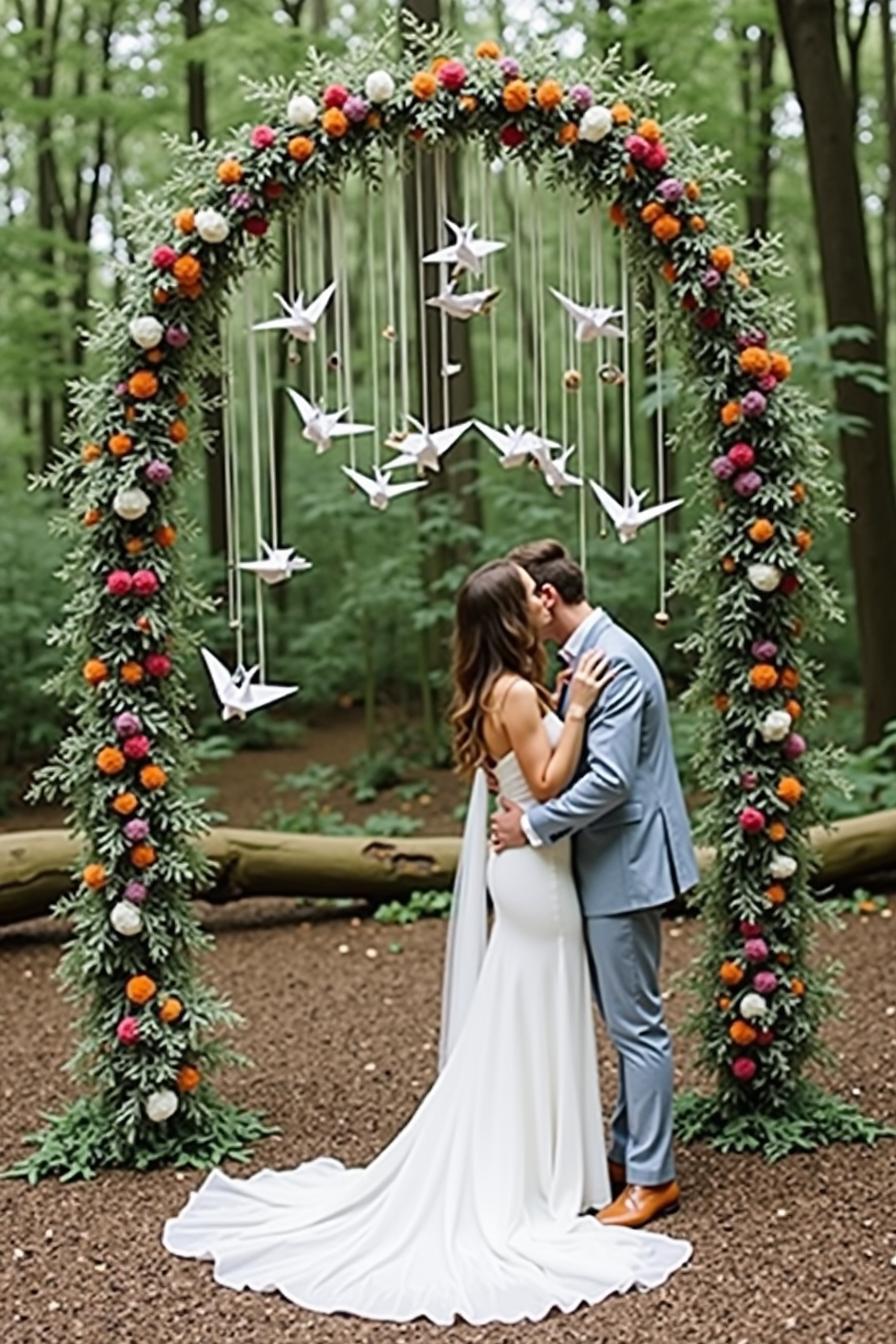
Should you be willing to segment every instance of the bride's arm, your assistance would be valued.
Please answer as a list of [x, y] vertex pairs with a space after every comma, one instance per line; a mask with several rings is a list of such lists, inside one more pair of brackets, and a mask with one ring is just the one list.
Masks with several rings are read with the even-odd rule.
[[515, 682], [507, 693], [502, 709], [502, 723], [529, 787], [537, 801], [552, 799], [570, 782], [581, 757], [587, 712], [615, 675], [603, 654], [592, 651], [583, 655], [570, 682], [569, 703], [560, 738], [552, 747], [546, 731], [536, 690], [531, 683], [521, 680]]

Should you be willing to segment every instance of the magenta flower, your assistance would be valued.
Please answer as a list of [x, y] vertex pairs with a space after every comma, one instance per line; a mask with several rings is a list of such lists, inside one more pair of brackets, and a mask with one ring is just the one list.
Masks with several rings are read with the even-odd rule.
[[658, 171], [665, 167], [668, 161], [668, 152], [665, 146], [661, 144], [650, 144], [647, 152], [644, 156], [643, 161], [646, 168], [651, 171]]
[[771, 662], [775, 659], [778, 653], [778, 647], [772, 640], [757, 640], [751, 646], [751, 654], [757, 661], [766, 663]]
[[684, 192], [684, 185], [679, 179], [672, 177], [665, 179], [659, 183], [656, 189], [659, 195], [668, 203], [674, 203], [681, 199]]
[[122, 749], [125, 756], [131, 760], [138, 760], [145, 759], [150, 753], [150, 741], [143, 733], [136, 733], [125, 739]]
[[755, 452], [751, 445], [741, 441], [734, 444], [728, 451], [728, 456], [733, 465], [739, 470], [746, 470], [753, 466], [755, 459]]
[[127, 381], [121, 380], [115, 386], [115, 394], [120, 397], [127, 395], [128, 389]]
[[164, 653], [149, 653], [145, 659], [143, 665], [146, 672], [151, 676], [158, 678], [164, 678], [171, 674], [172, 664], [170, 657]]
[[762, 927], [753, 921], [747, 920], [742, 920], [739, 925], [739, 929], [742, 936], [746, 938], [751, 938], [760, 936], [762, 932]]
[[763, 970], [756, 973], [753, 979], [753, 984], [756, 990], [763, 994], [771, 994], [778, 988], [778, 980], [777, 976], [773, 971], [767, 970]]
[[712, 330], [719, 326], [722, 319], [722, 315], [720, 310], [712, 308], [707, 308], [700, 311], [697, 315], [697, 322], [700, 327], [705, 330]]
[[166, 328], [165, 335], [165, 340], [168, 345], [176, 350], [182, 348], [190, 341], [190, 333], [186, 326], [182, 324], [175, 324]]
[[342, 110], [350, 123], [357, 124], [363, 122], [370, 111], [370, 104], [364, 97], [358, 94], [352, 94], [347, 98]]
[[633, 161], [640, 162], [645, 161], [647, 155], [651, 148], [650, 142], [635, 133], [625, 138], [624, 145]]
[[140, 569], [133, 574], [133, 590], [140, 597], [152, 597], [158, 592], [160, 585], [158, 577], [152, 570]]
[[140, 904], [146, 899], [148, 892], [145, 884], [137, 880], [130, 880], [126, 885], [123, 891], [123, 898], [135, 904]]
[[750, 390], [743, 397], [741, 403], [742, 412], [746, 418], [756, 418], [762, 415], [765, 411], [767, 407], [767, 399], [762, 393], [756, 390]]
[[731, 461], [729, 456], [722, 455], [715, 458], [711, 463], [710, 468], [714, 476], [719, 480], [728, 480], [735, 474], [735, 466]]
[[785, 757], [790, 760], [795, 760], [805, 753], [807, 746], [805, 739], [798, 733], [791, 733], [784, 742], [783, 750]]
[[757, 385], [760, 391], [766, 394], [770, 394], [777, 387], [778, 381], [774, 374], [768, 373], [759, 379]]
[[126, 711], [117, 715], [113, 721], [113, 726], [116, 733], [119, 737], [126, 738], [140, 732], [142, 726], [140, 718], [136, 714]]
[[701, 274], [701, 283], [706, 290], [714, 290], [721, 284], [722, 278], [722, 274], [714, 267], [709, 267]]
[[126, 1016], [119, 1021], [116, 1028], [116, 1035], [119, 1042], [124, 1045], [129, 1046], [137, 1045], [140, 1038], [140, 1025], [138, 1019], [132, 1016]]
[[577, 83], [570, 88], [569, 93], [570, 99], [574, 106], [583, 111], [590, 107], [594, 100], [593, 92], [589, 85], [582, 83]]
[[230, 194], [229, 203], [232, 209], [242, 213], [252, 209], [254, 203], [254, 199], [251, 193], [244, 190], [238, 190]]
[[337, 84], [328, 85], [324, 91], [322, 100], [325, 108], [343, 108], [349, 96], [349, 92], [344, 86]]
[[739, 815], [739, 823], [742, 830], [749, 834], [755, 834], [761, 832], [765, 826], [765, 816], [763, 812], [756, 808], [748, 806], [743, 809]]
[[514, 57], [505, 56], [500, 59], [498, 63], [499, 68], [505, 80], [512, 80], [518, 78], [521, 73], [521, 67], [518, 61]]
[[758, 783], [758, 777], [754, 771], [746, 771], [741, 774], [740, 781], [741, 788], [746, 791], [750, 791], [756, 787]]
[[755, 494], [762, 486], [762, 478], [756, 471], [745, 471], [736, 476], [733, 482], [733, 488], [737, 494], [743, 498], [748, 498]]
[[250, 135], [250, 143], [253, 148], [261, 150], [271, 147], [276, 142], [276, 133], [273, 128], [267, 125], [259, 125], [254, 127]]
[[744, 954], [749, 962], [761, 962], [767, 960], [769, 953], [768, 945], [764, 939], [760, 937], [753, 937], [746, 940], [744, 946]]
[[127, 822], [123, 828], [123, 833], [128, 841], [136, 843], [144, 840], [148, 837], [150, 829], [149, 824], [146, 820], [138, 818], [133, 818]]
[[168, 270], [173, 266], [178, 254], [174, 248], [167, 244], [163, 244], [156, 247], [151, 254], [151, 260], [153, 265], [158, 268], [164, 270]]
[[155, 485], [163, 485], [170, 481], [173, 473], [170, 465], [163, 460], [159, 459], [153, 459], [145, 466], [144, 473], [147, 480]]
[[467, 78], [467, 70], [460, 60], [448, 60], [439, 68], [437, 79], [441, 86], [451, 91], [458, 91], [463, 85]]
[[736, 342], [738, 349], [741, 350], [751, 347], [758, 346], [764, 348], [767, 344], [767, 334], [761, 329], [756, 328], [743, 333], [737, 337]]
[[746, 1056], [739, 1056], [731, 1063], [731, 1068], [732, 1072], [737, 1079], [742, 1082], [748, 1082], [753, 1079], [757, 1071], [757, 1065], [753, 1060]]
[[127, 570], [118, 569], [113, 571], [107, 576], [106, 583], [107, 592], [111, 595], [117, 597], [127, 596], [131, 591], [133, 584], [133, 578]]

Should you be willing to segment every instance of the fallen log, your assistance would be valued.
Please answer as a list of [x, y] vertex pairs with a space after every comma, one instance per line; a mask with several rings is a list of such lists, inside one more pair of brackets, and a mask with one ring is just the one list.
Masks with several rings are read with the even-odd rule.
[[[200, 840], [200, 847], [218, 866], [212, 885], [193, 894], [216, 905], [252, 896], [362, 899], [372, 906], [410, 895], [414, 890], [451, 888], [460, 844], [457, 837], [420, 837], [397, 839], [358, 836], [334, 837], [221, 827]], [[46, 915], [54, 901], [68, 889], [79, 849], [76, 840], [64, 829], [0, 833], [0, 925]], [[810, 837], [820, 860], [817, 883], [851, 881], [896, 868], [896, 809], [838, 822], [828, 829], [814, 828]], [[712, 860], [711, 850], [697, 853], [703, 871]]]

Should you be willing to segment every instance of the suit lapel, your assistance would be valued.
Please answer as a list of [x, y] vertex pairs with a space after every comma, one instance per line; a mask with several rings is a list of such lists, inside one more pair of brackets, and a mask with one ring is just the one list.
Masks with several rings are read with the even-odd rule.
[[[584, 652], [597, 646], [609, 627], [613, 624], [612, 619], [606, 612], [602, 612], [600, 616], [588, 633], [570, 667], [574, 669], [579, 659]], [[558, 707], [558, 713], [561, 718], [565, 715], [568, 698], [568, 682], [563, 688]]]

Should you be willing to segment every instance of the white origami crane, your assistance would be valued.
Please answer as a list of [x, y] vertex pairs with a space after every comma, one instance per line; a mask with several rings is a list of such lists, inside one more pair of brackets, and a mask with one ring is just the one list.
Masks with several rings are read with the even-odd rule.
[[572, 300], [552, 287], [550, 291], [575, 323], [575, 337], [579, 342], [586, 343], [593, 341], [599, 337], [624, 338], [624, 332], [622, 328], [613, 324], [612, 319], [623, 316], [622, 311], [609, 306], [583, 305]]
[[477, 223], [459, 225], [447, 218], [444, 223], [454, 235], [455, 240], [451, 245], [423, 257], [424, 263], [454, 263], [453, 277], [459, 277], [465, 270], [477, 275], [481, 273], [483, 258], [505, 248], [506, 242], [474, 238]]
[[548, 486], [557, 497], [562, 496], [564, 488], [571, 486], [579, 487], [583, 484], [582, 479], [573, 475], [566, 470], [566, 465], [570, 457], [575, 451], [575, 445], [570, 445], [559, 453], [556, 457], [552, 457], [549, 452], [537, 452], [534, 456]]
[[355, 485], [366, 495], [371, 506], [379, 510], [384, 511], [392, 499], [427, 486], [426, 480], [418, 480], [396, 484], [391, 483], [391, 465], [386, 471], [374, 466], [374, 477], [368, 477], [348, 466], [343, 465], [342, 470]]
[[332, 282], [306, 306], [304, 302], [304, 293], [300, 291], [294, 301], [290, 302], [278, 293], [274, 295], [283, 310], [284, 316], [254, 324], [253, 330], [286, 330], [291, 337], [306, 343], [314, 342], [316, 338], [316, 326], [335, 291], [336, 283]]
[[388, 471], [407, 466], [415, 466], [421, 475], [425, 469], [435, 472], [440, 472], [440, 459], [470, 427], [473, 422], [467, 421], [433, 431], [409, 414], [406, 418], [417, 428], [418, 432], [410, 434], [397, 445], [398, 456], [387, 464]]
[[239, 569], [254, 573], [263, 581], [271, 586], [289, 579], [292, 574], [309, 570], [312, 566], [310, 561], [301, 556], [297, 555], [293, 547], [273, 547], [262, 538], [261, 543], [263, 554], [259, 560], [241, 562], [237, 565]]
[[241, 664], [231, 673], [221, 661], [204, 646], [200, 652], [210, 676], [215, 694], [221, 706], [221, 717], [225, 722], [234, 719], [245, 720], [249, 713], [287, 697], [298, 690], [297, 685], [286, 686], [255, 684], [252, 679], [259, 670], [258, 664], [247, 669]]
[[287, 392], [300, 415], [304, 423], [303, 437], [315, 445], [317, 454], [325, 453], [332, 445], [331, 440], [336, 437], [365, 434], [373, 431], [375, 427], [369, 424], [342, 422], [342, 417], [347, 414], [348, 408], [332, 413], [327, 413], [321, 407], [317, 407], [295, 389], [287, 388]]
[[520, 466], [530, 458], [538, 456], [551, 448], [560, 447], [557, 442], [543, 437], [523, 426], [512, 427], [506, 423], [503, 432], [476, 419], [475, 426], [497, 449], [501, 458], [501, 465], [506, 469], [512, 469]]
[[622, 543], [626, 543], [635, 539], [641, 527], [682, 504], [682, 499], [671, 500], [641, 510], [641, 501], [646, 497], [647, 491], [637, 492], [629, 486], [629, 503], [623, 506], [597, 482], [590, 479], [590, 485], [599, 503], [607, 513]]
[[501, 291], [495, 288], [473, 291], [459, 295], [455, 289], [455, 282], [453, 281], [438, 294], [427, 299], [426, 304], [437, 308], [445, 312], [450, 316], [461, 320], [467, 320], [476, 315], [487, 314]]

